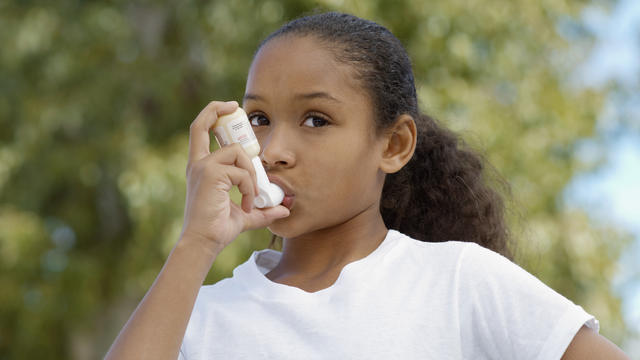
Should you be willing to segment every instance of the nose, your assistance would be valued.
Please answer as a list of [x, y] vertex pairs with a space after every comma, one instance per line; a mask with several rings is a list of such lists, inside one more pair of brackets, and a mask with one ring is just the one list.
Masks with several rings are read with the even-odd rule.
[[292, 148], [292, 134], [287, 135], [285, 126], [273, 126], [271, 130], [261, 146], [262, 151], [260, 156], [263, 164], [268, 170], [278, 167], [289, 168], [295, 165], [295, 157]]

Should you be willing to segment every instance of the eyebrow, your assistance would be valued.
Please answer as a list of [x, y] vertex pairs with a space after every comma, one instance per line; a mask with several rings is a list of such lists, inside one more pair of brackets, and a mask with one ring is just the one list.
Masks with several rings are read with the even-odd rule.
[[[316, 99], [316, 98], [329, 100], [335, 102], [341, 103], [342, 102], [329, 94], [328, 92], [314, 92], [308, 93], [298, 94], [293, 97], [296, 99], [306, 99], [304, 100]], [[265, 99], [263, 97], [256, 94], [246, 93], [243, 98], [244, 101], [249, 100], [264, 101]]]

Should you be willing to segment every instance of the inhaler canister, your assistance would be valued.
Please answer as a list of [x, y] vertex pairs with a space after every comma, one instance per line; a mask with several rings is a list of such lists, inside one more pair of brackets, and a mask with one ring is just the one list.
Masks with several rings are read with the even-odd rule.
[[260, 147], [244, 110], [239, 107], [234, 113], [222, 116], [218, 118], [214, 126], [214, 133], [217, 141], [220, 147], [226, 146], [235, 143], [240, 143], [245, 151], [250, 157], [256, 173], [259, 195], [254, 198], [254, 206], [258, 208], [273, 207], [281, 203], [284, 198], [284, 192], [277, 184], [270, 183], [265, 170], [259, 157]]

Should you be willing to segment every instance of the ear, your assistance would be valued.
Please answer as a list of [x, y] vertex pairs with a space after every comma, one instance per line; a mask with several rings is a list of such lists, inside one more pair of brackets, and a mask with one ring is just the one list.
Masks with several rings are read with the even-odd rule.
[[382, 157], [380, 165], [380, 169], [385, 173], [394, 173], [400, 170], [412, 158], [417, 142], [417, 131], [416, 124], [412, 116], [405, 114], [401, 114], [396, 120], [394, 124], [384, 135], [383, 144], [384, 144]]

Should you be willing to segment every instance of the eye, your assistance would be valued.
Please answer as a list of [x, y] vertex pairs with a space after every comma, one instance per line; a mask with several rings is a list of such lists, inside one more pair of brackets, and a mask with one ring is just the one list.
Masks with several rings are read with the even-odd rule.
[[315, 114], [311, 114], [305, 118], [304, 125], [310, 127], [323, 127], [329, 125], [329, 121], [324, 118], [320, 116]]
[[249, 121], [252, 126], [260, 126], [269, 125], [269, 120], [262, 114], [257, 113], [259, 114], [250, 114], [248, 117]]

